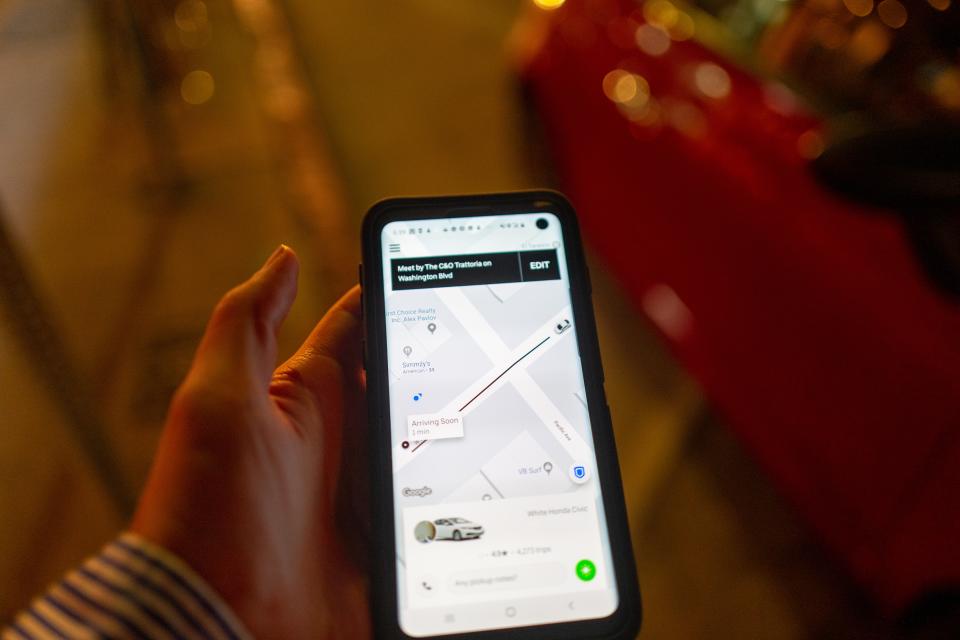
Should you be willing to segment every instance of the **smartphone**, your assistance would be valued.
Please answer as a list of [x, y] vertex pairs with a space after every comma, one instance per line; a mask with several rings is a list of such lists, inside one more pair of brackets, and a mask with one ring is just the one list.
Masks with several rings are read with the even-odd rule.
[[365, 325], [364, 352], [371, 433], [374, 555], [373, 608], [378, 638], [633, 638], [640, 628], [641, 606], [593, 314], [590, 284], [573, 207], [561, 194], [545, 191], [470, 196], [392, 199], [374, 205], [364, 219], [361, 276]]

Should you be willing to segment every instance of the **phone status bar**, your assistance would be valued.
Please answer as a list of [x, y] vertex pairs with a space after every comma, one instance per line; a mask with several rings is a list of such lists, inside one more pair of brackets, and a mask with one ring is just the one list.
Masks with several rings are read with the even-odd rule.
[[490, 229], [525, 229], [533, 226], [523, 222], [496, 222], [498, 223], [478, 224], [447, 224], [428, 226], [414, 226], [403, 228], [390, 229], [390, 234], [395, 236], [414, 235], [425, 235], [459, 233], [475, 233]]

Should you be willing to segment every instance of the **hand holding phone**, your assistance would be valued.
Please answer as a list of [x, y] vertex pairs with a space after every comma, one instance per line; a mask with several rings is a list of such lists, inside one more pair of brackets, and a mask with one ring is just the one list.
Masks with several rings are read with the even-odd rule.
[[641, 611], [614, 443], [606, 404], [588, 280], [574, 212], [564, 197], [552, 192], [387, 200], [373, 207], [364, 221], [363, 274], [365, 342], [375, 530], [381, 536], [374, 564], [374, 612], [379, 635], [392, 638], [447, 636], [481, 638], [628, 638], [637, 634]]

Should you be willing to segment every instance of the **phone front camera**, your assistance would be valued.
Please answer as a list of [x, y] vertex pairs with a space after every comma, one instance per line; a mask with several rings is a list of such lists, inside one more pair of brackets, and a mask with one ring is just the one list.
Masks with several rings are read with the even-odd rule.
[[542, 230], [547, 228], [549, 224], [547, 219], [541, 218], [536, 220], [536, 224], [537, 228]]

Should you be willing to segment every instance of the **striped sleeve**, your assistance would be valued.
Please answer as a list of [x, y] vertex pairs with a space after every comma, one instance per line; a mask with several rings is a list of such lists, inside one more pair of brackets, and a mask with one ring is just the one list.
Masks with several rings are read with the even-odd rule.
[[247, 640], [251, 637], [237, 617], [215, 592], [178, 557], [130, 532], [123, 534], [39, 597], [2, 632], [2, 640], [93, 639], [188, 640]]

